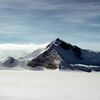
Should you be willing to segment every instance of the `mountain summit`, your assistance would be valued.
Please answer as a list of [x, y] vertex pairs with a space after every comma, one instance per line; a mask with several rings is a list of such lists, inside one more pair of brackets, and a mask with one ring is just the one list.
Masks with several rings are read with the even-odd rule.
[[[51, 42], [45, 49], [45, 51], [35, 58], [30, 61], [28, 65], [34, 68], [34, 67], [39, 66], [45, 66], [46, 68], [53, 69], [59, 68], [60, 69], [78, 70], [82, 70], [84, 71], [91, 72], [92, 68], [94, 70], [98, 70], [98, 71], [100, 70], [99, 67], [93, 67], [94, 66], [100, 66], [100, 53], [98, 53], [91, 51], [79, 48], [78, 46], [72, 45], [58, 38], [56, 40]], [[84, 66], [87, 65], [88, 65], [88, 67]], [[91, 65], [92, 67], [90, 67]]]

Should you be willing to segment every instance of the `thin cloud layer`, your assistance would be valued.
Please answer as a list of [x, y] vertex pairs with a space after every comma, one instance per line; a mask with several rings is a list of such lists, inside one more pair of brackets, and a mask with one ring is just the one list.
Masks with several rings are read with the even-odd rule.
[[47, 44], [38, 45], [34, 44], [0, 44], [0, 60], [3, 60], [10, 56], [13, 57], [18, 58], [23, 57], [27, 55], [28, 55], [36, 50], [41, 49], [42, 51], [43, 47], [44, 49]]
[[[60, 37], [66, 41], [71, 42], [79, 42], [79, 44], [82, 44], [83, 43], [82, 39], [85, 41], [90, 42], [92, 39], [93, 41], [92, 42], [96, 42], [98, 45], [100, 41], [96, 41], [97, 38], [100, 37], [100, 1], [98, 0], [0, 0], [0, 41], [1, 43], [6, 42], [18, 42], [22, 43], [27, 42], [34, 42], [39, 41], [39, 43], [45, 43], [55, 39], [55, 38]], [[85, 39], [86, 35], [88, 38], [88, 40]], [[95, 37], [94, 35], [95, 33]]]

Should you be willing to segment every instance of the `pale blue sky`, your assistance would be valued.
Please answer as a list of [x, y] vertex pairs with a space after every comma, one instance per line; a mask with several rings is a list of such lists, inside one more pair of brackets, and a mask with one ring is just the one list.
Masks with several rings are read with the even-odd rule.
[[49, 42], [56, 39], [58, 37], [66, 41], [67, 42], [73, 43], [82, 47], [83, 48], [88, 48], [98, 50], [100, 49], [100, 0], [0, 0], [0, 43], [31, 43], [40, 44]]

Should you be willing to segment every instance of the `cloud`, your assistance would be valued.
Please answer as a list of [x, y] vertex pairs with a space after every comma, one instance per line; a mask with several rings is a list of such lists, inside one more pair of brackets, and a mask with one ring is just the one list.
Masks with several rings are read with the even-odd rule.
[[0, 59], [2, 60], [8, 57], [9, 56], [16, 57], [14, 58], [19, 58], [27, 55], [34, 51], [39, 49], [43, 49], [47, 44], [38, 45], [34, 44], [0, 44]]
[[[75, 24], [79, 23], [83, 23], [83, 24], [87, 22], [88, 22], [89, 19], [94, 18], [97, 16], [100, 16], [100, 2], [97, 0], [93, 1], [95, 0], [79, 0], [81, 1], [77, 0], [0, 0], [0, 6], [1, 8], [12, 9], [16, 9], [14, 10], [17, 15], [17, 11], [18, 9], [18, 13], [21, 15], [27, 13], [25, 14], [30, 15], [33, 17], [35, 16], [36, 17], [42, 16], [48, 18], [57, 18], [62, 21], [68, 23], [75, 23]], [[29, 17], [31, 16], [26, 16], [28, 17]], [[12, 13], [14, 13], [13, 11]], [[25, 15], [23, 15], [25, 16], [27, 15]], [[22, 13], [19, 13], [20, 12]]]
[[[84, 38], [84, 40], [86, 35], [89, 38], [96, 38], [98, 33], [99, 36], [100, 30], [100, 1], [98, 0], [0, 0], [0, 33], [1, 39], [0, 37], [0, 42], [15, 42], [15, 41], [19, 42], [23, 41], [26, 42], [26, 41], [30, 42], [34, 42], [38, 41], [41, 43], [43, 43], [54, 40], [57, 37], [64, 37], [61, 39], [68, 40], [74, 39], [71, 41], [79, 40], [80, 42], [84, 42], [79, 38]], [[89, 36], [86, 34], [96, 34], [96, 36], [90, 35]], [[79, 33], [82, 36], [78, 37]]]
[[94, 2], [88, 3], [83, 3], [77, 2], [79, 3], [73, 3], [63, 4], [61, 8], [64, 10], [61, 12], [60, 11], [58, 15], [55, 16], [57, 17], [63, 21], [64, 22], [71, 23], [75, 24], [73, 23], [78, 24], [82, 24], [80, 23], [84, 24], [84, 23], [88, 24], [88, 21], [94, 18], [94, 19], [98, 16], [100, 16], [100, 2], [99, 4], [97, 3], [92, 3]]

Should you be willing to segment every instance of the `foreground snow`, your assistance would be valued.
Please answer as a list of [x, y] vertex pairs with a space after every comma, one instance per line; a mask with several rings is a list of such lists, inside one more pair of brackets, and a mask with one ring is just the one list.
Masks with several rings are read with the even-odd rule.
[[100, 79], [100, 73], [94, 73], [96, 72], [91, 73], [77, 72], [67, 72], [55, 70], [56, 71], [29, 71], [25, 70], [19, 71], [3, 70], [1, 71], [0, 72], [0, 100], [99, 100], [100, 96], [100, 82], [99, 77]]

